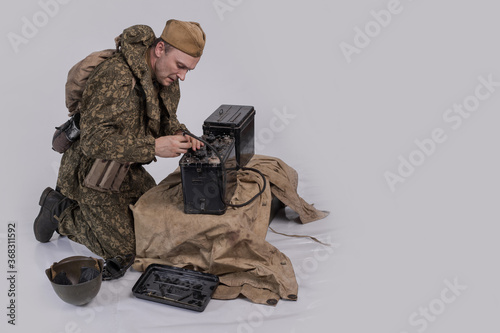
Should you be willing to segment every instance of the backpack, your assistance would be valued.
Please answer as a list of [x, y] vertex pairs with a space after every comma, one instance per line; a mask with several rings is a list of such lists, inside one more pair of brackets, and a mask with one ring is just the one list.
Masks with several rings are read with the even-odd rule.
[[81, 101], [82, 97], [87, 81], [91, 74], [98, 65], [118, 52], [118, 44], [116, 49], [109, 49], [93, 52], [77, 63], [69, 70], [67, 80], [65, 87], [65, 98], [66, 106], [69, 112], [70, 119], [63, 124], [57, 127], [52, 140], [52, 149], [57, 152], [64, 153], [80, 135], [80, 130], [79, 125]]
[[81, 100], [88, 78], [96, 67], [105, 60], [113, 56], [118, 51], [115, 49], [105, 49], [107, 50], [97, 51], [92, 53], [77, 63], [69, 70], [67, 80], [65, 87], [65, 98], [66, 106], [68, 109], [70, 117], [80, 112]]

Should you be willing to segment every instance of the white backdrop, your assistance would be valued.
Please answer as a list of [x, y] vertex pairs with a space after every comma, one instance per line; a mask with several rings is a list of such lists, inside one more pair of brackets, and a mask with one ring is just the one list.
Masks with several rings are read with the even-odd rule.
[[[471, 332], [498, 331], [500, 303], [499, 234], [499, 159], [497, 154], [500, 89], [499, 5], [492, 1], [363, 0], [359, 1], [234, 0], [134, 1], [27, 0], [1, 3], [1, 130], [2, 166], [0, 266], [5, 277], [0, 279], [1, 331], [76, 332], [165, 332], [309, 332]], [[113, 38], [133, 24], [148, 24], [159, 35], [169, 17], [200, 22], [208, 37], [203, 59], [181, 85], [182, 96], [177, 115], [193, 132], [201, 134], [202, 121], [221, 104], [243, 104], [256, 106], [256, 153], [280, 157], [300, 173], [299, 193], [307, 201], [332, 212], [328, 218], [303, 226], [281, 215], [272, 224], [282, 232], [311, 235], [334, 245], [328, 249], [310, 241], [269, 234], [267, 240], [291, 258], [299, 281], [299, 301], [280, 301], [276, 307], [255, 305], [243, 299], [211, 302], [203, 314], [137, 300], [129, 291], [141, 273], [131, 271], [123, 279], [104, 284], [97, 298], [86, 306], [77, 308], [64, 303], [55, 296], [43, 270], [66, 256], [91, 253], [64, 238], [40, 245], [33, 237], [32, 222], [38, 212], [38, 199], [45, 186], [55, 186], [60, 155], [49, 149], [54, 127], [65, 121], [64, 86], [68, 68], [92, 51], [113, 47]], [[164, 159], [147, 167], [159, 182], [176, 168], [179, 159]], [[14, 244], [9, 224], [15, 224], [15, 267], [9, 268], [9, 243]]]

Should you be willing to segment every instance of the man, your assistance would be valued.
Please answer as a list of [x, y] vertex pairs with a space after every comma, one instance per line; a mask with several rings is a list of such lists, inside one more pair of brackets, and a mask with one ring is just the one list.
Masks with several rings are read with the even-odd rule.
[[[39, 202], [41, 210], [34, 222], [35, 238], [41, 242], [48, 242], [55, 231], [85, 246], [94, 253], [104, 258], [106, 262], [103, 279], [121, 278], [133, 261], [135, 252], [135, 241], [133, 217], [128, 205], [134, 204], [140, 196], [155, 185], [155, 181], [142, 165], [147, 164], [159, 157], [177, 157], [191, 148], [195, 150], [200, 148], [202, 143], [181, 133], [187, 128], [177, 120], [176, 111], [180, 97], [179, 80], [183, 81], [188, 71], [194, 69], [199, 61], [205, 45], [205, 34], [198, 23], [168, 20], [160, 38], [156, 38], [151, 28], [143, 25], [127, 28], [119, 38], [120, 51], [100, 64], [89, 77], [81, 101], [80, 122], [81, 136], [63, 155], [58, 177], [56, 190], [48, 188], [43, 192]], [[95, 186], [94, 180], [103, 178], [104, 171], [98, 166], [111, 162], [121, 170], [121, 175], [125, 177], [117, 189]]]

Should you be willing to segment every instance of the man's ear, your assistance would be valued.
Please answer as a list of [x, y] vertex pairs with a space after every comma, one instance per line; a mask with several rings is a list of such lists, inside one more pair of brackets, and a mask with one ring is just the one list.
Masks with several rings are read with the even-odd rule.
[[165, 46], [163, 42], [158, 42], [156, 46], [155, 47], [155, 51], [154, 49], [155, 55], [158, 59], [164, 51], [165, 50]]

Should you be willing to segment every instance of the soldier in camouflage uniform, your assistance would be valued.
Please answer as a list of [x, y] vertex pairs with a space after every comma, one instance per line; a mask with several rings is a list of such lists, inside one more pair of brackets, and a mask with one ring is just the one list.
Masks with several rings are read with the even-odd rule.
[[[156, 38], [151, 28], [143, 25], [134, 26], [124, 30], [120, 37], [121, 51], [98, 65], [89, 78], [82, 97], [80, 127], [82, 136], [63, 154], [56, 189], [46, 188], [40, 199], [41, 210], [34, 223], [35, 237], [42, 242], [48, 242], [55, 231], [74, 241], [84, 245], [94, 253], [106, 259], [108, 264], [118, 265], [109, 278], [120, 277], [130, 265], [135, 251], [135, 241], [133, 217], [128, 205], [134, 204], [140, 196], [155, 185], [155, 180], [142, 166], [160, 157], [175, 157], [186, 152], [188, 148], [199, 149], [202, 144], [191, 137], [181, 135], [186, 127], [177, 120], [176, 112], [180, 97], [179, 80], [184, 80], [187, 71], [194, 69], [200, 59], [205, 43], [205, 35], [198, 23], [169, 20], [160, 38]], [[84, 180], [88, 175], [96, 159], [111, 160], [121, 163], [131, 164], [118, 192], [97, 190], [84, 185]]]

